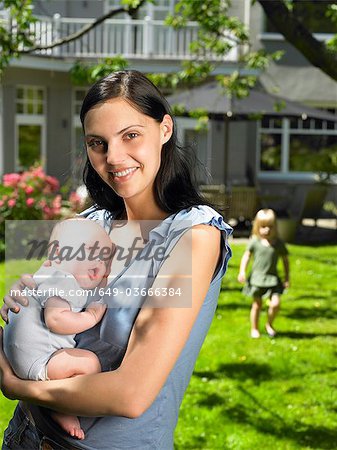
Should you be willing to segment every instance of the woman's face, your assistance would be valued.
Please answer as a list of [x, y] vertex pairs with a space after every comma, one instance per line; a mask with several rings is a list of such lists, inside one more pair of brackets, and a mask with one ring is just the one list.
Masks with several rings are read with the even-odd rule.
[[165, 115], [162, 122], [158, 123], [152, 118], [140, 112], [122, 98], [116, 98], [95, 106], [86, 114], [84, 122], [86, 148], [91, 165], [101, 178], [120, 196], [127, 201], [135, 198], [143, 200], [153, 199], [153, 184], [161, 163], [161, 153], [163, 144], [169, 140], [172, 134], [172, 120], [169, 115]]

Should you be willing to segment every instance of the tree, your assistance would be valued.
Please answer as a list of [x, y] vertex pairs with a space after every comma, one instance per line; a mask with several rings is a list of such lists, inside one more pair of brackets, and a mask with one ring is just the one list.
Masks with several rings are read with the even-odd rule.
[[[283, 35], [287, 41], [291, 43], [294, 47], [304, 55], [311, 64], [319, 68], [333, 79], [337, 81], [337, 5], [330, 1], [319, 0], [299, 2], [298, 0], [289, 1], [281, 0], [258, 0], [270, 22], [274, 25], [275, 29]], [[320, 7], [325, 6], [325, 17], [330, 20], [334, 27], [335, 35], [329, 42], [322, 42], [316, 39], [314, 35], [303, 22], [303, 16], [302, 14], [303, 8], [310, 9], [312, 14], [316, 14], [313, 8], [316, 6]]]
[[[240, 97], [246, 95], [257, 79], [253, 76], [242, 76], [242, 68], [256, 69], [260, 71], [266, 69], [271, 59], [280, 59], [282, 52], [268, 54], [263, 50], [252, 52], [248, 31], [239, 19], [230, 15], [229, 8], [232, 0], [178, 0], [174, 15], [167, 18], [167, 25], [174, 27], [182, 27], [188, 21], [196, 21], [199, 25], [198, 39], [191, 45], [195, 56], [194, 60], [183, 63], [182, 70], [174, 74], [152, 74], [152, 80], [162, 86], [174, 87], [179, 84], [188, 84], [206, 79], [212, 71], [215, 63], [209, 62], [206, 55], [212, 54], [223, 58], [235, 45], [246, 49], [240, 60], [239, 69], [234, 71], [230, 76], [221, 76], [220, 81], [226, 90]], [[297, 0], [258, 0], [273, 26], [313, 64], [335, 80], [337, 80], [337, 5], [328, 0], [313, 0], [309, 1]], [[113, 9], [76, 33], [58, 40], [46, 46], [36, 45], [30, 34], [30, 23], [35, 20], [31, 10], [31, 0], [5, 0], [0, 3], [7, 10], [9, 18], [9, 27], [0, 23], [0, 44], [1, 48], [0, 71], [9, 64], [10, 59], [26, 53], [31, 53], [37, 50], [54, 48], [77, 39], [106, 20], [121, 12], [126, 12], [133, 17], [143, 4], [155, 0], [121, 0], [121, 7]], [[317, 4], [324, 5], [326, 19], [336, 27], [335, 37], [326, 43], [318, 41], [302, 19], [300, 5], [304, 3], [309, 10]], [[107, 71], [123, 67], [127, 64], [123, 58], [113, 59], [102, 62], [99, 66], [91, 67], [81, 64], [75, 66], [72, 76], [85, 82], [92, 81]]]

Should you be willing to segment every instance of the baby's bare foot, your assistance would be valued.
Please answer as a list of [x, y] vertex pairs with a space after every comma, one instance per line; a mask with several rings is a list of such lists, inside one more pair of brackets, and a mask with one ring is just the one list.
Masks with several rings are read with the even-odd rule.
[[52, 412], [52, 417], [61, 427], [64, 430], [72, 436], [78, 439], [83, 440], [85, 436], [83, 430], [81, 429], [79, 419], [75, 416], [60, 414], [62, 413]]

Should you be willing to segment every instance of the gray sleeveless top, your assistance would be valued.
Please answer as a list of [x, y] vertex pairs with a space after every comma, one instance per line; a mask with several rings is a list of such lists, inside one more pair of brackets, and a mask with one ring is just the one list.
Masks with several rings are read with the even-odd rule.
[[[31, 410], [39, 428], [47, 435], [67, 448], [67, 442], [71, 442], [72, 447], [90, 450], [114, 450], [131, 449], [144, 450], [157, 449], [168, 450], [173, 449], [173, 434], [178, 418], [179, 409], [201, 347], [211, 323], [216, 308], [222, 280], [231, 252], [226, 239], [232, 230], [215, 210], [205, 205], [200, 205], [179, 212], [168, 217], [150, 232], [149, 241], [155, 241], [155, 245], [165, 246], [165, 251], [168, 255], [185, 231], [195, 225], [206, 224], [217, 227], [222, 233], [222, 250], [221, 259], [196, 321], [179, 358], [154, 402], [140, 417], [133, 419], [116, 416], [108, 416], [97, 418], [84, 417], [79, 419], [87, 437], [82, 441], [74, 440], [63, 432], [51, 421], [43, 408], [32, 406]], [[119, 366], [125, 353], [132, 327], [139, 311], [138, 307], [128, 308], [118, 307], [118, 298], [114, 298], [115, 306], [108, 309], [101, 323], [95, 327], [77, 336], [78, 347], [93, 350], [99, 357], [104, 370], [110, 370]], [[160, 269], [160, 264], [153, 259], [132, 261], [112, 283], [115, 288], [125, 285], [125, 279], [130, 287], [133, 277], [126, 276], [136, 270], [149, 276], [144, 278], [144, 286], [149, 286]], [[83, 213], [86, 218], [102, 221], [109, 226], [110, 213], [93, 207]], [[133, 283], [140, 283], [138, 276]]]

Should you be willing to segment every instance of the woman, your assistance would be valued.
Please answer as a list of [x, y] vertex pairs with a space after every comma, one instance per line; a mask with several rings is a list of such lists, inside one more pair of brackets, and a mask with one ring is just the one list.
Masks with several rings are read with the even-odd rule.
[[[148, 243], [154, 243], [154, 248], [164, 248], [165, 258], [131, 259], [126, 266], [113, 260], [114, 277], [110, 285], [118, 290], [116, 297], [107, 298], [108, 310], [101, 324], [78, 336], [78, 345], [96, 352], [102, 364], [102, 373], [63, 380], [40, 382], [21, 380], [14, 376], [2, 353], [0, 361], [3, 391], [6, 396], [22, 400], [5, 434], [4, 448], [38, 448], [46, 441], [52, 448], [67, 449], [173, 449], [173, 433], [177, 422], [179, 408], [193, 370], [194, 364], [211, 322], [215, 310], [221, 282], [230, 254], [226, 239], [231, 230], [219, 214], [207, 205], [194, 186], [191, 174], [193, 164], [185, 151], [177, 145], [175, 127], [168, 104], [154, 85], [141, 73], [134, 71], [122, 71], [110, 75], [96, 83], [89, 91], [83, 103], [81, 114], [88, 157], [84, 177], [87, 188], [96, 205], [83, 214], [90, 219], [101, 220], [112, 229], [110, 235], [113, 242], [133, 238], [134, 223], [139, 224], [145, 252]], [[63, 413], [81, 416], [81, 424], [86, 436], [83, 441], [77, 441], [66, 435], [54, 425], [43, 406]], [[151, 288], [160, 294], [144, 307], [136, 294], [131, 307], [123, 308], [125, 287], [136, 290], [141, 285], [145, 289]], [[8, 307], [18, 309], [17, 299], [6, 296], [2, 314], [3, 319], [7, 316]], [[191, 262], [192, 274], [190, 281], [186, 273], [187, 262]], [[125, 227], [114, 227], [115, 219], [123, 219]], [[172, 288], [175, 295], [169, 299], [163, 294]], [[31, 278], [24, 277], [20, 282], [31, 286]], [[190, 252], [190, 258], [183, 257]]]

